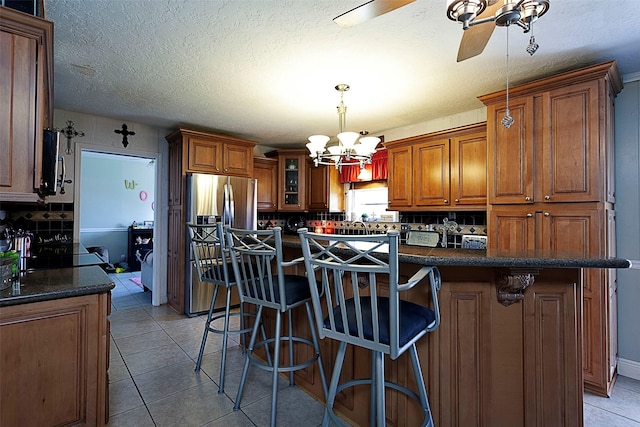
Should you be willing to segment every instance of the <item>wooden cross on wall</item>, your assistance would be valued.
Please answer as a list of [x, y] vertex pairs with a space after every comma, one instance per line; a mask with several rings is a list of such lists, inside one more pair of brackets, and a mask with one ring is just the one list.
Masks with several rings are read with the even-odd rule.
[[120, 134], [123, 136], [122, 143], [125, 148], [129, 145], [128, 138], [127, 138], [130, 134], [132, 137], [136, 133], [132, 131], [128, 131], [127, 125], [123, 123], [121, 131], [120, 129], [117, 129], [113, 132]]

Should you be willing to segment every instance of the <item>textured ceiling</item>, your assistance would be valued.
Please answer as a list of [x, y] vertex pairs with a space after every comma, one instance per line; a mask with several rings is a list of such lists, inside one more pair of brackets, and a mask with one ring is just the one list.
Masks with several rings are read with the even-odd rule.
[[[352, 85], [345, 97], [348, 130], [379, 132], [482, 107], [476, 96], [505, 88], [506, 28], [496, 28], [484, 54], [457, 64], [456, 57], [462, 33], [461, 25], [445, 18], [446, 1], [420, 0], [352, 28], [340, 28], [331, 19], [366, 0], [91, 0], [45, 0], [46, 18], [54, 22], [55, 108], [110, 117], [169, 129], [180, 126], [212, 131], [249, 139], [271, 146], [303, 146], [309, 134], [336, 135], [338, 124], [336, 109], [340, 97], [333, 87], [340, 82]], [[522, 82], [576, 67], [616, 59], [622, 74], [640, 73], [640, 0], [551, 0], [550, 11], [533, 26], [540, 49], [532, 58], [524, 51], [530, 37], [515, 26], [509, 30], [511, 82]]]

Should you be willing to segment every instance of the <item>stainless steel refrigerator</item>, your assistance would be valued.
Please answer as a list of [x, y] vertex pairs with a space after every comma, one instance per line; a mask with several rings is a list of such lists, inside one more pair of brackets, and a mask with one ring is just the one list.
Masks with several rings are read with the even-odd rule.
[[[256, 229], [257, 221], [257, 179], [204, 174], [187, 174], [187, 222], [201, 224], [220, 223], [238, 228], [251, 229]], [[191, 317], [208, 311], [214, 288], [213, 284], [203, 283], [198, 279], [197, 270], [193, 264], [193, 256], [191, 249], [188, 230], [185, 223], [185, 231], [187, 238], [186, 259], [188, 263], [185, 280], [185, 313]], [[215, 308], [224, 308], [226, 295], [226, 291], [218, 292]], [[237, 293], [233, 292], [232, 304], [239, 304]]]

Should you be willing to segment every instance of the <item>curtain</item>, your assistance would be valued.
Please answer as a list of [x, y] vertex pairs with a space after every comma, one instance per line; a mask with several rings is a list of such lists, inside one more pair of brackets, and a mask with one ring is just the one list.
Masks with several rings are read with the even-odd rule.
[[359, 179], [358, 177], [361, 171], [359, 165], [349, 165], [343, 166], [340, 176], [340, 182], [342, 183], [384, 180], [388, 177], [387, 149], [379, 149], [372, 157], [372, 163], [365, 165], [366, 175], [366, 179]]

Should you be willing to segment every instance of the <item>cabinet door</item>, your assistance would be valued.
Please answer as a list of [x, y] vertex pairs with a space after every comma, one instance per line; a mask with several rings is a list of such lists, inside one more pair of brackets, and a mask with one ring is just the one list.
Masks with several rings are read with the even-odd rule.
[[169, 306], [178, 313], [184, 313], [184, 267], [185, 263], [184, 259], [185, 237], [185, 228], [182, 207], [169, 208], [168, 218], [167, 273], [167, 300]]
[[451, 197], [453, 200], [453, 205], [481, 205], [484, 209], [487, 199], [487, 145], [485, 132], [481, 132], [476, 134], [451, 139], [450, 147], [451, 155]]
[[412, 171], [412, 153], [411, 146], [405, 146], [401, 147], [388, 149], [388, 167], [389, 171], [388, 184], [388, 205], [390, 209], [394, 210], [405, 207], [411, 207], [413, 203]]
[[536, 246], [536, 216], [533, 207], [523, 206], [513, 207], [500, 207], [492, 208], [488, 214], [489, 229], [488, 248], [495, 249], [520, 250], [533, 250]]
[[218, 174], [224, 173], [222, 169], [223, 158], [222, 152], [224, 144], [209, 140], [190, 137], [188, 139], [188, 170], [192, 172], [200, 172]]
[[168, 202], [169, 206], [181, 205], [182, 201], [183, 182], [182, 167], [182, 146], [180, 142], [169, 142], [169, 191]]
[[343, 184], [340, 183], [340, 173], [335, 167], [329, 166], [314, 166], [313, 162], [307, 161], [307, 168], [308, 172], [307, 187], [309, 188], [308, 195], [308, 207], [309, 211], [324, 212], [337, 212], [344, 211], [344, 195]]
[[257, 205], [258, 211], [277, 211], [278, 167], [277, 159], [268, 159], [254, 158], [253, 177], [257, 179], [258, 190], [257, 193]]
[[413, 147], [414, 189], [415, 196], [414, 203], [415, 206], [450, 206], [450, 166], [449, 139], [440, 140], [417, 145]]
[[605, 153], [601, 154], [599, 148], [600, 136], [599, 131], [598, 82], [594, 81], [575, 85], [543, 93], [541, 104], [541, 117], [542, 129], [540, 138], [542, 145], [542, 163], [535, 168], [541, 172], [541, 193], [536, 199], [548, 202], [574, 202], [597, 201], [604, 190], [599, 187], [600, 177], [605, 175], [606, 171], [601, 169], [599, 160]]
[[306, 162], [305, 155], [281, 155], [279, 158], [279, 198], [278, 211], [303, 211], [307, 209], [306, 190]]
[[250, 177], [253, 167], [253, 149], [247, 146], [226, 144], [223, 147], [223, 173], [229, 175]]
[[513, 204], [532, 203], [534, 199], [533, 189], [534, 129], [534, 101], [533, 97], [514, 98], [510, 103], [510, 114], [515, 119], [514, 123], [510, 128], [506, 128], [500, 123], [506, 112], [504, 103], [489, 105], [487, 111], [488, 173], [488, 181], [489, 203], [496, 204]]
[[33, 202], [38, 200], [37, 191], [40, 185], [42, 138], [42, 129], [50, 125], [45, 109], [47, 105], [47, 89], [44, 85], [47, 60], [46, 49], [47, 39], [51, 39], [52, 23], [3, 8], [0, 32], [0, 153], [0, 200], [9, 200]]

